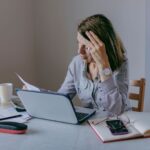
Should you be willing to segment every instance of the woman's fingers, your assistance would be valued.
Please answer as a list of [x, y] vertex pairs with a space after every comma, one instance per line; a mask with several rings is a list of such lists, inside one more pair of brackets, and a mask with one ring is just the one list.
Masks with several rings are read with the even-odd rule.
[[93, 33], [95, 32], [90, 31], [88, 32], [87, 30], [86, 34], [90, 40], [92, 47], [90, 48], [92, 48], [90, 52], [95, 62], [98, 64], [104, 63], [106, 57], [107, 57], [105, 48], [105, 44], [97, 37], [98, 36]]
[[104, 44], [103, 43], [97, 36], [94, 32], [90, 31], [89, 32], [95, 40], [100, 46]]
[[78, 34], [79, 38], [81, 42], [85, 45], [87, 45], [87, 46], [91, 44], [91, 42], [85, 38], [79, 33]]
[[27, 86], [25, 85], [23, 85], [22, 89], [27, 90]]
[[90, 40], [93, 47], [98, 48], [100, 46], [98, 44], [90, 32], [87, 31], [86, 34]]
[[[91, 55], [89, 58], [86, 52], [84, 55], [84, 53], [80, 53], [81, 58], [87, 61], [88, 62], [93, 59], [96, 63], [97, 63], [101, 62], [102, 58], [101, 58], [103, 54], [102, 55], [104, 47], [103, 48], [104, 43], [103, 45], [98, 44], [98, 42], [96, 40], [98, 40], [98, 36], [97, 39], [94, 39], [97, 37], [93, 35], [95, 34], [93, 34], [87, 31], [86, 34], [90, 40], [90, 41], [86, 39], [80, 34], [79, 34], [81, 41], [82, 39], [82, 44], [83, 42], [85, 46], [86, 44], [87, 50], [87, 52], [91, 54]], [[100, 44], [100, 39], [99, 41]]]
[[86, 39], [79, 33], [78, 34], [83, 44], [87, 46], [87, 47], [91, 49], [95, 49], [94, 45], [91, 43], [92, 42]]

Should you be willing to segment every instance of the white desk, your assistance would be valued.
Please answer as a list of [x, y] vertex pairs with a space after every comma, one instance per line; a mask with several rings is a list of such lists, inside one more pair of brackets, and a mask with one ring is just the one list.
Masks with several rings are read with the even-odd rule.
[[150, 150], [150, 138], [131, 140], [124, 141], [118, 142], [107, 143], [103, 144], [88, 124], [89, 123], [85, 123], [81, 125], [74, 125], [55, 122], [42, 120], [38, 119], [32, 119], [28, 124], [28, 130], [26, 134], [21, 135], [17, 135], [0, 133], [0, 150]]

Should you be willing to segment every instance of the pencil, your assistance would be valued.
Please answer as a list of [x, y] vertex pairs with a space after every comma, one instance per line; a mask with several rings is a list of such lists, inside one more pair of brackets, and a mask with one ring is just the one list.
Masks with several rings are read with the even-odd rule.
[[8, 117], [0, 118], [0, 122], [1, 121], [14, 118], [21, 117], [23, 115], [20, 114], [18, 115], [10, 116]]

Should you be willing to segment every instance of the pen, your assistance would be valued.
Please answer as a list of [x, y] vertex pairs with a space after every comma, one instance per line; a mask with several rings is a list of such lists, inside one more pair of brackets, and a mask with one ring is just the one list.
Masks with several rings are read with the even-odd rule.
[[97, 125], [109, 119], [107, 118], [105, 118], [101, 120], [92, 121], [92, 124]]
[[18, 115], [16, 115], [3, 118], [0, 118], [0, 122], [1, 121], [14, 118], [21, 117], [23, 115], [20, 114]]

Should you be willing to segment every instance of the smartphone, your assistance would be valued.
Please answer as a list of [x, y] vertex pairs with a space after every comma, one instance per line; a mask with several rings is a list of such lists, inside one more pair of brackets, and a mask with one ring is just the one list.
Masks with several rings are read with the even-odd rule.
[[128, 130], [122, 121], [117, 119], [118, 120], [107, 120], [106, 123], [108, 126], [110, 130], [113, 135], [120, 135], [127, 134], [130, 132]]

